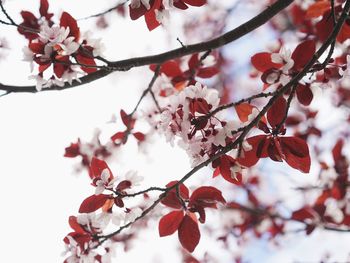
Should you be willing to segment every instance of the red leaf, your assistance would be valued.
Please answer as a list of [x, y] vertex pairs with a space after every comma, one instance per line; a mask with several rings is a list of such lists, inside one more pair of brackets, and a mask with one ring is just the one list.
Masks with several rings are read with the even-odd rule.
[[117, 143], [119, 143], [123, 141], [125, 137], [125, 132], [117, 132], [117, 133], [112, 136], [111, 135], [111, 140], [115, 142], [117, 141]]
[[198, 205], [204, 207], [211, 207], [216, 208], [216, 204], [217, 202], [226, 203], [226, 201], [223, 197], [221, 191], [214, 187], [208, 186], [202, 186], [204, 187], [197, 188], [192, 194], [190, 198], [188, 206]]
[[43, 54], [45, 53], [44, 48], [45, 48], [45, 44], [41, 43], [42, 42], [38, 43], [33, 42], [28, 44], [30, 45], [28, 46], [31, 50], [32, 51], [37, 54]]
[[158, 226], [160, 238], [161, 237], [166, 236], [173, 234], [178, 228], [184, 217], [184, 213], [181, 209], [180, 211], [174, 211], [169, 213], [161, 218], [159, 222], [159, 228]]
[[168, 76], [169, 77], [174, 77], [178, 76], [182, 74], [182, 70], [180, 69], [179, 65], [176, 61], [172, 60], [165, 62], [161, 67], [161, 72]]
[[254, 106], [253, 106], [248, 103], [243, 103], [236, 106], [235, 105], [235, 109], [239, 118], [242, 121], [240, 122], [244, 122], [248, 121], [248, 117], [252, 112], [254, 108]]
[[134, 134], [133, 132], [133, 136], [140, 142], [143, 142], [145, 139], [145, 135], [143, 133], [139, 132], [135, 132]]
[[265, 158], [268, 156], [267, 151], [267, 143], [265, 143], [267, 136], [265, 135], [259, 135], [248, 138], [247, 141], [252, 147], [253, 148], [249, 151], [243, 151], [243, 156], [237, 159], [237, 162], [241, 165], [247, 167], [251, 167], [257, 163], [260, 157], [261, 158]]
[[271, 53], [266, 52], [262, 52], [256, 54], [251, 57], [251, 62], [252, 64], [258, 71], [263, 72], [269, 69], [274, 68], [279, 68], [283, 65], [279, 64], [273, 63], [271, 59]]
[[310, 169], [311, 164], [311, 160], [309, 155], [309, 151], [307, 143], [303, 140], [297, 137], [281, 137], [280, 139], [283, 152], [285, 156], [285, 160], [291, 167], [296, 169], [304, 173], [308, 173]]
[[27, 32], [29, 31], [24, 28], [27, 27], [34, 29], [38, 29], [39, 31], [40, 27], [38, 21], [38, 20], [31, 12], [27, 11], [21, 11], [21, 15], [24, 21], [20, 25], [17, 29], [20, 34], [24, 35], [27, 39], [32, 40], [37, 38], [38, 36], [38, 34], [37, 33]]
[[62, 77], [65, 71], [66, 67], [67, 66], [62, 64], [56, 63], [54, 65], [54, 72], [57, 77], [60, 78]]
[[69, 13], [65, 12], [63, 12], [60, 19], [60, 26], [63, 27], [67, 28], [67, 26], [70, 30], [69, 36], [73, 36], [74, 37], [76, 42], [79, 40], [80, 34], [80, 30], [77, 24], [77, 22]]
[[192, 55], [188, 62], [188, 65], [189, 69], [196, 69], [194, 68], [198, 67], [199, 63], [199, 57], [198, 53], [196, 53]]
[[324, 1], [315, 2], [314, 4], [310, 5], [306, 13], [306, 15], [305, 17], [309, 19], [318, 17], [323, 15], [324, 13], [325, 12], [331, 8], [330, 2], [327, 0], [322, 0]]
[[75, 157], [79, 155], [80, 153], [80, 149], [79, 142], [77, 143], [71, 143], [71, 145], [70, 146], [65, 148], [65, 152], [64, 157], [74, 158]]
[[46, 16], [48, 14], [48, 10], [49, 6], [48, 0], [40, 0], [40, 6], [39, 11], [41, 16]]
[[[178, 197], [177, 198], [176, 188], [171, 190], [170, 190], [162, 200], [161, 202], [162, 204], [172, 208], [178, 209], [182, 208], [182, 204]], [[183, 184], [180, 184], [179, 189], [179, 194], [182, 199], [188, 199], [189, 197], [189, 191], [187, 187]], [[177, 181], [173, 181], [169, 183], [165, 186], [168, 188], [179, 182]]]
[[332, 19], [329, 19], [330, 15], [331, 15], [330, 12], [326, 12], [323, 17], [315, 26], [315, 33], [319, 40], [323, 42], [324, 41], [326, 40], [333, 30], [333, 24]]
[[140, 7], [136, 8], [131, 8], [131, 5], [129, 5], [129, 11], [130, 17], [132, 20], [136, 20], [140, 17], [144, 15], [147, 11], [146, 7], [142, 4], [141, 3]]
[[213, 66], [209, 67], [200, 68], [197, 73], [197, 76], [201, 78], [210, 78], [219, 73], [219, 69], [217, 67]]
[[126, 127], [130, 128], [128, 129], [133, 129], [135, 124], [136, 120], [131, 118], [125, 111], [121, 109], [120, 114], [122, 121]]
[[207, 3], [207, 0], [184, 0], [182, 1], [189, 5], [193, 6], [197, 6], [198, 7], [203, 5]]
[[287, 104], [286, 100], [285, 100], [282, 96], [278, 98], [269, 109], [267, 112], [267, 119], [272, 128], [276, 127], [278, 125], [282, 122], [285, 115], [286, 114]]
[[105, 161], [101, 160], [97, 158], [93, 157], [90, 164], [89, 170], [89, 174], [91, 178], [100, 177], [100, 174], [101, 176], [103, 170], [108, 169], [109, 172], [111, 176], [110, 180], [111, 179], [113, 178], [112, 173], [112, 172]]
[[70, 216], [69, 219], [69, 224], [70, 226], [75, 232], [83, 234], [86, 232], [83, 228], [77, 221], [77, 217], [75, 216]]
[[305, 106], [311, 105], [310, 104], [313, 98], [313, 94], [310, 88], [310, 85], [308, 85], [298, 84], [298, 86], [296, 92], [297, 98], [299, 102]]
[[79, 213], [91, 213], [97, 210], [102, 207], [109, 198], [109, 195], [99, 194], [101, 195], [93, 195], [85, 199], [82, 203], [79, 209]]
[[350, 26], [346, 23], [345, 22], [342, 26], [342, 27], [338, 35], [337, 36], [337, 41], [341, 43], [342, 43], [348, 39], [350, 38]]
[[292, 154], [298, 157], [305, 157], [309, 155], [309, 151], [307, 143], [302, 139], [294, 136], [295, 137], [280, 137], [280, 140], [283, 151], [287, 150]]
[[156, 18], [155, 11], [153, 10], [146, 12], [146, 14], [144, 15], [147, 26], [149, 30], [150, 31], [151, 31], [159, 26], [160, 24]]
[[293, 52], [291, 57], [294, 61], [294, 65], [293, 68], [297, 70], [301, 70], [311, 59], [315, 53], [316, 49], [316, 44], [314, 40], [306, 40], [298, 45]]
[[335, 145], [332, 150], [332, 154], [334, 162], [335, 163], [337, 163], [342, 156], [342, 150], [344, 143], [345, 142], [341, 139], [339, 139]]
[[194, 250], [198, 244], [200, 239], [200, 233], [197, 222], [194, 221], [189, 215], [185, 215], [178, 229], [178, 237], [181, 244], [183, 248], [184, 248], [190, 252], [193, 252]]
[[305, 219], [313, 219], [314, 217], [313, 209], [309, 207], [304, 207], [298, 210], [293, 212], [291, 218], [298, 221], [305, 222]]
[[81, 69], [87, 73], [92, 73], [97, 71], [97, 68], [93, 66], [97, 66], [95, 61], [94, 58], [81, 55], [82, 54], [77, 54], [75, 57], [78, 63], [88, 66], [92, 66], [93, 67], [87, 67], [81, 66]]

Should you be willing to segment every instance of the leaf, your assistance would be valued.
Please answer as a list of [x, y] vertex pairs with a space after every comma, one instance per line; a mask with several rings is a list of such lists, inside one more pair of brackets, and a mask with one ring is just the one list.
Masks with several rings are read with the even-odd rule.
[[267, 119], [272, 128], [276, 127], [278, 125], [283, 121], [284, 117], [287, 113], [286, 114], [287, 107], [287, 103], [283, 96], [282, 96], [278, 98], [277, 99], [269, 109], [267, 112]]
[[252, 112], [254, 108], [255, 107], [248, 103], [242, 103], [240, 104], [235, 106], [235, 109], [238, 116], [241, 122], [245, 122], [249, 120], [248, 119], [249, 116]]
[[77, 42], [79, 40], [80, 34], [80, 30], [77, 24], [77, 22], [69, 13], [65, 12], [63, 12], [60, 19], [60, 26], [66, 28], [68, 27], [70, 31], [68, 36], [72, 36], [76, 39], [73, 39]]
[[136, 20], [145, 14], [147, 11], [146, 7], [142, 4], [141, 3], [140, 7], [136, 8], [131, 8], [131, 3], [129, 6], [129, 11], [130, 17], [132, 20]]
[[107, 169], [109, 172], [111, 176], [110, 179], [113, 179], [112, 171], [111, 171], [106, 162], [95, 157], [93, 157], [90, 164], [89, 169], [89, 174], [91, 178], [100, 177], [100, 174], [101, 176], [103, 170]]
[[331, 8], [330, 1], [328, 0], [322, 0], [324, 1], [320, 1], [313, 3], [315, 4], [310, 5], [306, 13], [306, 15], [305, 17], [309, 19], [314, 18], [316, 18], [323, 15], [324, 13], [325, 12]]
[[271, 59], [271, 53], [266, 52], [262, 52], [256, 54], [251, 57], [251, 62], [252, 64], [258, 71], [263, 72], [269, 69], [274, 68], [279, 68], [283, 65], [281, 64], [273, 63]]
[[195, 249], [199, 242], [200, 238], [200, 233], [197, 222], [194, 221], [189, 215], [185, 215], [178, 229], [178, 237], [181, 244], [183, 248], [192, 253]]
[[311, 102], [313, 98], [313, 94], [310, 88], [310, 87], [309, 83], [308, 85], [298, 84], [298, 86], [296, 90], [296, 93], [298, 101], [303, 105], [306, 106], [310, 105]]
[[204, 186], [196, 189], [192, 194], [190, 198], [188, 206], [199, 205], [203, 207], [211, 207], [216, 208], [216, 204], [217, 202], [221, 202], [223, 204], [227, 203], [226, 202], [226, 201], [223, 197], [221, 191], [214, 187], [208, 186]]
[[130, 129], [133, 129], [135, 124], [136, 120], [132, 118], [127, 114], [126, 113], [125, 111], [121, 109], [120, 111], [120, 115], [123, 123], [124, 123], [124, 125]]
[[294, 136], [292, 137], [280, 137], [281, 145], [284, 152], [286, 149], [294, 155], [298, 157], [306, 157], [309, 155], [309, 151], [307, 143], [302, 139], [298, 137]]
[[194, 68], [198, 67], [200, 61], [199, 60], [199, 55], [200, 54], [196, 53], [192, 55], [188, 62], [188, 65], [189, 69], [196, 69]]
[[96, 64], [94, 58], [85, 56], [80, 54], [77, 54], [75, 57], [78, 63], [83, 65], [90, 66], [92, 67], [87, 67], [81, 66], [81, 69], [87, 73], [92, 73], [97, 71]]
[[47, 15], [48, 14], [48, 10], [49, 6], [48, 0], [40, 0], [40, 6], [39, 10], [40, 14], [42, 17]]
[[252, 147], [253, 148], [249, 151], [243, 151], [243, 156], [239, 157], [236, 161], [241, 165], [247, 167], [251, 167], [256, 164], [259, 160], [259, 158], [265, 158], [268, 156], [267, 151], [267, 145], [265, 142], [268, 136], [264, 135], [258, 135], [248, 138], [247, 141]]
[[158, 27], [160, 24], [156, 18], [156, 15], [154, 10], [149, 10], [151, 11], [146, 12], [144, 16], [145, 18], [146, 23], [149, 30], [150, 31], [151, 31]]
[[160, 237], [167, 236], [173, 234], [178, 228], [184, 217], [184, 213], [181, 209], [180, 211], [173, 211], [164, 216], [160, 219], [158, 228]]
[[37, 54], [45, 54], [44, 48], [45, 50], [45, 44], [41, 43], [31, 42], [28, 46], [31, 50], [32, 51]]
[[197, 6], [198, 7], [203, 5], [207, 3], [207, 0], [184, 0], [182, 1], [189, 5], [193, 6]]
[[97, 210], [102, 207], [109, 198], [111, 196], [107, 195], [102, 194], [98, 195], [93, 195], [85, 199], [82, 203], [79, 209], [79, 213], [91, 213]]
[[350, 26], [346, 23], [345, 22], [342, 26], [342, 27], [338, 35], [337, 36], [337, 41], [341, 43], [345, 42], [346, 40], [350, 38]]
[[332, 150], [332, 154], [334, 162], [335, 163], [337, 163], [342, 156], [342, 150], [344, 143], [345, 142], [341, 139], [338, 139], [337, 143], [335, 145]]
[[[179, 209], [183, 208], [182, 207], [182, 203], [179, 199], [176, 192], [176, 188], [171, 190], [170, 190], [162, 200], [161, 202], [162, 204], [172, 208]], [[179, 194], [182, 199], [188, 199], [189, 197], [189, 191], [187, 187], [183, 184], [180, 184], [179, 187]], [[173, 181], [169, 183], [165, 186], [168, 188], [179, 182], [177, 181]]]
[[145, 135], [143, 133], [139, 132], [135, 132], [134, 134], [133, 132], [133, 136], [140, 142], [143, 142], [145, 139]]
[[77, 217], [75, 216], [70, 216], [69, 219], [69, 224], [70, 226], [75, 232], [83, 234], [86, 232], [82, 226], [77, 222]]
[[305, 206], [305, 207], [302, 208], [293, 212], [291, 218], [294, 220], [298, 221], [305, 222], [305, 219], [313, 219], [314, 217], [313, 209], [310, 207]]
[[122, 142], [124, 139], [126, 134], [124, 133], [126, 132], [119, 132], [115, 133], [112, 137], [111, 135], [111, 140], [118, 143]]
[[79, 155], [80, 153], [80, 144], [79, 142], [77, 143], [71, 143], [70, 146], [69, 146], [65, 148], [65, 152], [64, 157], [74, 158], [75, 157]]
[[197, 76], [201, 78], [210, 78], [214, 76], [219, 73], [219, 69], [217, 67], [213, 66], [209, 67], [200, 68], [197, 73]]
[[294, 64], [293, 69], [298, 70], [299, 70], [303, 69], [305, 65], [309, 62], [315, 53], [316, 51], [316, 44], [314, 40], [306, 40], [299, 44], [295, 49], [292, 54], [291, 58], [294, 60]]
[[176, 61], [172, 60], [165, 62], [161, 67], [161, 72], [168, 76], [169, 77], [175, 77], [181, 75], [182, 75], [182, 71], [179, 66], [179, 65]]
[[296, 169], [304, 173], [308, 173], [310, 169], [311, 163], [311, 159], [310, 159], [308, 146], [306, 142], [300, 138], [296, 137], [281, 137], [280, 139], [283, 152], [285, 156], [285, 160], [291, 167]]

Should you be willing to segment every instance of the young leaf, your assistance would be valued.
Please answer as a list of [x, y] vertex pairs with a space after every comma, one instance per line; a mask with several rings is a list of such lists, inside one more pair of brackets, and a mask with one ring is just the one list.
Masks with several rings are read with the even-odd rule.
[[178, 237], [181, 244], [183, 248], [192, 253], [198, 244], [200, 239], [200, 233], [197, 222], [194, 221], [189, 215], [185, 215], [178, 229]]
[[184, 213], [181, 209], [180, 211], [173, 211], [162, 217], [159, 222], [159, 228], [158, 226], [160, 238], [161, 237], [166, 236], [173, 234], [178, 228], [184, 217]]
[[102, 194], [98, 195], [93, 195], [85, 199], [82, 203], [79, 209], [79, 213], [90, 213], [95, 211], [102, 207], [109, 198], [111, 196], [107, 195]]

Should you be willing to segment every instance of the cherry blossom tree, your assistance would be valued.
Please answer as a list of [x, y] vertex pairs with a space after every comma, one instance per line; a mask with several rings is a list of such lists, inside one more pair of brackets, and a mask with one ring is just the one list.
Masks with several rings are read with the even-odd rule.
[[[111, 124], [118, 123], [106, 141], [101, 139], [102, 129], [98, 130], [91, 141], [77, 140], [66, 146], [64, 157], [77, 159], [79, 173], [86, 174], [90, 183], [82, 187], [91, 188], [91, 195], [82, 200], [77, 212], [67, 219], [71, 230], [63, 239], [65, 250], [64, 263], [102, 263], [113, 262], [115, 247], [125, 247], [125, 253], [137, 234], [148, 228], [157, 228], [160, 240], [172, 235], [178, 236], [179, 257], [177, 262], [225, 262], [212, 255], [210, 248], [203, 254], [196, 253], [196, 248], [209, 239], [219, 247], [224, 247], [231, 257], [231, 262], [245, 262], [245, 255], [233, 247], [234, 242], [240, 249], [253, 239], [264, 239], [268, 242], [278, 242], [285, 237], [296, 235], [310, 236], [316, 231], [332, 231], [340, 236], [350, 232], [349, 123], [350, 87], [349, 56], [350, 30], [350, 0], [270, 0], [228, 1], [224, 4], [208, 0], [134, 0], [117, 2], [104, 10], [79, 19], [66, 11], [58, 12], [51, 11], [49, 0], [40, 0], [32, 10], [18, 10], [22, 19], [17, 21], [6, 9], [8, 2], [0, 1], [2, 16], [0, 20], [1, 27], [18, 32], [23, 42], [23, 60], [29, 64], [28, 77], [35, 85], [20, 86], [15, 83], [0, 83], [1, 94], [15, 97], [15, 93], [43, 93], [55, 90], [63, 93], [68, 89], [83, 89], [84, 85], [105, 78], [114, 72], [124, 72], [140, 67], [151, 76], [149, 80], [139, 79], [144, 87], [136, 104], [120, 110]], [[183, 37], [177, 39], [178, 47], [161, 53], [115, 60], [107, 56], [103, 38], [96, 38], [92, 32], [83, 32], [79, 26], [87, 20], [94, 20], [100, 30], [109, 26], [116, 16], [129, 21], [143, 20], [150, 34], [157, 30], [172, 30], [168, 22], [181, 16]], [[118, 160], [118, 153], [131, 143], [155, 156], [163, 154], [153, 152], [152, 143], [156, 138], [186, 151], [192, 169], [163, 184], [147, 185], [146, 181], [151, 175], [131, 168], [124, 172], [111, 168], [110, 164]], [[240, 55], [246, 63], [244, 70], [239, 70], [228, 55], [236, 42], [243, 40], [261, 27], [266, 27], [273, 40], [267, 45], [261, 43], [256, 35], [252, 38], [257, 52], [249, 54], [242, 50]], [[257, 13], [251, 17], [244, 16], [245, 23], [230, 28], [231, 21], [246, 5], [255, 5]], [[327, 130], [322, 125], [328, 112], [335, 110], [342, 116], [335, 129]], [[0, 37], [0, 59], [12, 50], [5, 35]], [[270, 188], [284, 171], [289, 176], [272, 194]], [[292, 189], [293, 197], [282, 194], [285, 187]], [[197, 179], [200, 169], [206, 170], [206, 178]], [[200, 10], [200, 16], [190, 17], [191, 10]], [[134, 152], [135, 163], [142, 152]], [[311, 176], [317, 179], [310, 184], [307, 179]], [[319, 252], [319, 259], [324, 260], [325, 253]], [[168, 167], [165, 173], [172, 173], [172, 168]], [[293, 182], [294, 177], [299, 177], [298, 183]]]

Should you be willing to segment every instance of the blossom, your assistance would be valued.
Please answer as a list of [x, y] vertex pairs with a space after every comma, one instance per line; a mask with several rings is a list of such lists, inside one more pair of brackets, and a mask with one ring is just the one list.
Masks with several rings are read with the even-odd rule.
[[54, 25], [51, 27], [50, 27], [46, 24], [41, 27], [41, 30], [39, 34], [40, 40], [41, 42], [45, 43], [49, 42], [54, 45], [55, 44], [59, 44], [63, 42], [66, 39], [70, 31], [68, 26], [67, 28], [56, 26], [58, 25]]
[[64, 43], [57, 44], [60, 46], [61, 50], [59, 51], [58, 52], [59, 55], [65, 56], [70, 55], [74, 53], [78, 50], [79, 46], [79, 44], [78, 43], [74, 41], [74, 37], [68, 37], [62, 42]]
[[271, 56], [272, 63], [283, 64], [282, 68], [281, 69], [283, 73], [288, 73], [289, 70], [293, 67], [294, 63], [294, 61], [291, 57], [292, 53], [291, 50], [284, 48], [286, 47], [281, 47], [279, 53], [273, 53]]
[[94, 185], [96, 186], [95, 191], [95, 195], [98, 195], [103, 193], [105, 189], [112, 189], [115, 182], [117, 178], [113, 178], [113, 176], [108, 169], [104, 169], [101, 174], [100, 177], [96, 177], [93, 182]]
[[129, 183], [131, 184], [130, 187], [136, 186], [139, 186], [140, 184], [144, 179], [143, 177], [138, 175], [137, 172], [138, 171], [130, 170], [132, 171], [128, 171], [125, 175], [125, 181], [131, 182]]

